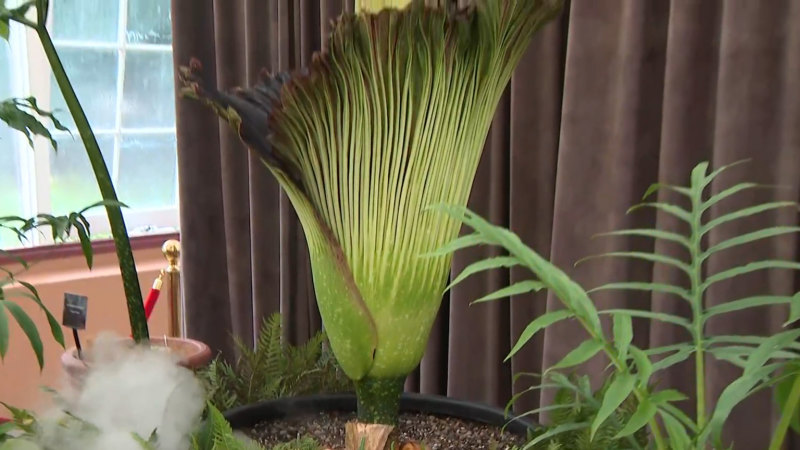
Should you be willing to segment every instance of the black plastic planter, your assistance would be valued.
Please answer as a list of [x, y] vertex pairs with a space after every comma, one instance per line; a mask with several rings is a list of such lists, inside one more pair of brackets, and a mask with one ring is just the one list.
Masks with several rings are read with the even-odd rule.
[[[353, 412], [357, 409], [355, 395], [345, 394], [284, 398], [241, 407], [227, 411], [224, 415], [234, 429], [250, 428], [260, 422], [283, 419], [321, 412]], [[502, 410], [477, 403], [461, 401], [439, 396], [406, 393], [400, 398], [400, 412], [415, 412], [443, 416], [505, 428], [508, 433], [520, 436], [527, 436], [528, 432], [537, 428], [534, 423], [523, 418], [513, 419], [507, 418]]]

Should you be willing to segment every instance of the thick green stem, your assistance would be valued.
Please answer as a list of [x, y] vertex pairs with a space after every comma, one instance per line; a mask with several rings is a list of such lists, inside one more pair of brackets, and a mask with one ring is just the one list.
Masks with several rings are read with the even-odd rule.
[[149, 340], [149, 333], [143, 304], [142, 295], [130, 242], [121, 209], [117, 201], [117, 197], [112, 180], [95, 136], [56, 50], [49, 33], [43, 23], [39, 23], [35, 28], [51, 67], [56, 80], [75, 123], [88, 155], [102, 198], [110, 202], [105, 206], [115, 246], [125, 293], [132, 335], [136, 342]]
[[690, 285], [690, 291], [692, 314], [693, 337], [695, 348], [696, 401], [696, 421], [698, 430], [702, 430], [706, 423], [705, 374], [705, 361], [703, 337], [704, 333], [703, 301], [704, 293], [701, 285], [702, 271], [702, 262], [701, 258], [702, 252], [701, 243], [702, 190], [700, 193], [691, 197], [693, 218], [691, 226], [690, 249], [691, 264]]
[[769, 449], [770, 450], [780, 450], [783, 446], [784, 441], [792, 420], [800, 402], [800, 375], [796, 375], [791, 390], [784, 406], [781, 412], [781, 418], [773, 435]]
[[358, 422], [372, 424], [397, 425], [399, 410], [399, 399], [403, 389], [405, 377], [399, 378], [366, 378], [355, 382], [358, 405]]

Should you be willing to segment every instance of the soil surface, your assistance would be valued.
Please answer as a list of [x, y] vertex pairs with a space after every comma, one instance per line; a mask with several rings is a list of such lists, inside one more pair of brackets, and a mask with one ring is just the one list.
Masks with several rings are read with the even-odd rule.
[[[398, 426], [391, 435], [393, 441], [402, 444], [409, 442], [424, 444], [427, 450], [475, 450], [490, 449], [507, 450], [516, 445], [524, 446], [525, 438], [507, 433], [502, 433], [500, 428], [488, 425], [446, 417], [442, 417], [418, 413], [400, 413]], [[249, 430], [243, 430], [250, 436], [268, 448], [277, 444], [291, 441], [299, 437], [309, 436], [314, 438], [324, 446], [340, 450], [344, 445], [345, 423], [355, 420], [355, 414], [324, 412], [316, 414], [276, 421], [261, 422]]]

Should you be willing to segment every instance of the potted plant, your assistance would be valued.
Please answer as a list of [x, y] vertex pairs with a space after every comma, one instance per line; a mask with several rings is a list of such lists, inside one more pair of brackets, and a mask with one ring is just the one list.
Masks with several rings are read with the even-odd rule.
[[[152, 345], [163, 346], [175, 351], [183, 364], [193, 367], [202, 366], [210, 360], [210, 351], [205, 344], [189, 339], [174, 337], [150, 340], [138, 275], [122, 211], [123, 204], [118, 201], [114, 186], [97, 141], [84, 111], [59, 57], [46, 25], [49, 8], [49, 0], [34, 0], [25, 2], [13, 9], [6, 8], [5, 2], [0, 2], [0, 37], [8, 40], [9, 22], [21, 24], [35, 32], [39, 39], [52, 70], [54, 78], [64, 98], [89, 158], [103, 201], [97, 205], [105, 206], [115, 246], [125, 293], [132, 338], [135, 343], [148, 342]], [[67, 350], [62, 357], [62, 363], [69, 374], [80, 378], [86, 372], [86, 361], [79, 359], [75, 347]], [[78, 233], [87, 258], [91, 251], [88, 224], [85, 220], [77, 220], [72, 223]], [[27, 107], [40, 115], [44, 113], [52, 118], [51, 114], [39, 110], [34, 99], [27, 99], [28, 105], [15, 100], [10, 104], [14, 108], [10, 117], [26, 119], [19, 107]], [[49, 137], [46, 127], [38, 127], [30, 121], [23, 122], [34, 127], [29, 129]], [[60, 126], [56, 120], [55, 125]]]
[[[663, 229], [630, 229], [611, 232], [608, 236], [641, 237], [670, 242], [683, 250], [683, 258], [654, 253], [621, 250], [588, 258], [628, 258], [671, 267], [685, 276], [682, 284], [621, 281], [586, 290], [522, 242], [519, 237], [508, 230], [490, 224], [462, 206], [443, 206], [437, 208], [475, 231], [453, 241], [437, 255], [476, 245], [500, 246], [508, 255], [480, 261], [464, 269], [456, 282], [486, 269], [514, 266], [526, 268], [533, 276], [476, 301], [481, 302], [548, 288], [564, 306], [534, 319], [522, 333], [508, 358], [520, 350], [536, 333], [557, 322], [572, 320], [585, 331], [587, 339], [542, 375], [542, 383], [530, 389], [556, 388], [567, 393], [552, 404], [535, 411], [562, 411], [557, 419], [539, 432], [525, 448], [548, 448], [555, 443], [571, 443], [566, 448], [596, 448], [597, 442], [604, 442], [603, 448], [726, 449], [733, 443], [723, 442], [722, 430], [732, 410], [751, 394], [778, 386], [781, 419], [768, 448], [780, 450], [790, 425], [799, 430], [798, 416], [800, 399], [799, 330], [787, 326], [800, 319], [800, 293], [791, 294], [767, 292], [710, 306], [704, 298], [711, 285], [766, 270], [800, 270], [800, 262], [781, 260], [757, 260], [716, 272], [705, 266], [709, 258], [732, 248], [762, 240], [800, 232], [799, 225], [769, 225], [710, 244], [703, 237], [720, 226], [775, 210], [799, 207], [794, 201], [770, 201], [731, 211], [722, 210], [722, 202], [744, 191], [762, 187], [754, 183], [739, 183], [709, 194], [711, 183], [733, 166], [723, 166], [709, 173], [709, 163], [700, 163], [692, 170], [689, 186], [656, 184], [646, 191], [643, 202], [630, 209], [653, 208], [677, 218], [684, 227], [679, 231]], [[756, 307], [790, 306], [785, 330], [767, 336], [711, 334], [707, 328], [708, 320]], [[692, 314], [688, 317], [646, 310], [626, 309], [598, 310], [590, 294], [610, 290], [658, 291], [688, 304]], [[674, 324], [687, 330], [688, 341], [662, 347], [641, 349], [633, 344], [632, 317]], [[683, 392], [657, 388], [659, 373], [692, 357], [695, 361], [694, 413], [688, 415], [681, 406], [689, 399]], [[742, 373], [709, 405], [708, 390], [705, 365], [708, 357], [740, 367]], [[610, 364], [602, 390], [593, 391], [588, 382], [579, 382], [564, 373], [601, 354]], [[646, 200], [658, 190], [675, 195], [677, 203]], [[601, 326], [601, 317], [608, 317], [612, 323], [610, 331]], [[707, 213], [712, 207], [721, 211], [709, 218]], [[604, 428], [614, 430], [612, 434], [598, 432]]]
[[398, 420], [399, 402], [405, 378], [419, 364], [449, 276], [449, 256], [423, 259], [419, 255], [433, 251], [458, 234], [458, 222], [424, 210], [428, 205], [443, 202], [466, 205], [485, 140], [497, 105], [533, 34], [559, 12], [560, 0], [477, 0], [471, 7], [459, 8], [452, 1], [358, 0], [355, 14], [345, 14], [336, 22], [325, 50], [315, 56], [309, 68], [289, 73], [267, 74], [255, 87], [223, 93], [201, 82], [199, 60], [182, 69], [185, 95], [202, 99], [233, 127], [250, 149], [257, 153], [287, 193], [301, 221], [308, 242], [317, 302], [331, 347], [344, 372], [356, 383], [358, 422], [347, 426], [349, 449], [367, 441], [366, 450], [383, 447], [382, 441]]

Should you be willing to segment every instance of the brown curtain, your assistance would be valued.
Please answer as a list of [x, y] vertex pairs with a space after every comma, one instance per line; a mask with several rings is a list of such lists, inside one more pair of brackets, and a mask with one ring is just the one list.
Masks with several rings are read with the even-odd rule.
[[[651, 280], [679, 282], [678, 274], [648, 264], [608, 261], [571, 266], [581, 257], [613, 249], [674, 252], [672, 247], [641, 240], [590, 239], [596, 233], [626, 227], [677, 227], [669, 217], [647, 212], [624, 214], [652, 182], [685, 183], [691, 168], [701, 160], [720, 165], [751, 157], [752, 162], [732, 171], [726, 182], [745, 180], [781, 185], [777, 191], [751, 191], [725, 208], [776, 198], [800, 199], [800, 0], [573, 0], [561, 17], [536, 36], [500, 105], [473, 191], [471, 207], [495, 223], [509, 226], [536, 250], [549, 257], [588, 288], [613, 280]], [[188, 333], [231, 356], [231, 333], [250, 341], [262, 317], [278, 310], [284, 314], [288, 337], [297, 342], [319, 327], [303, 235], [287, 201], [267, 172], [242, 149], [237, 138], [206, 109], [192, 101], [177, 100], [182, 232]], [[451, 292], [444, 303], [419, 372], [410, 377], [407, 388], [502, 405], [524, 383], [512, 387], [512, 373], [542, 371], [582, 340], [582, 332], [568, 325], [557, 326], [538, 336], [509, 365], [501, 362], [517, 336], [532, 318], [558, 306], [557, 300], [544, 294], [470, 308], [469, 301], [527, 275], [512, 269], [474, 277]], [[250, 84], [262, 67], [277, 70], [303, 66], [327, 36], [330, 20], [342, 12], [345, 0], [172, 0], [176, 66], [198, 57], [221, 88]], [[739, 449], [763, 448], [776, 415], [768, 395], [752, 398], [735, 412], [729, 432]], [[796, 292], [799, 279], [790, 273], [758, 273], [733, 283], [720, 283], [707, 298], [713, 304], [751, 294]], [[707, 270], [727, 268], [749, 257], [798, 259], [798, 241], [788, 237], [732, 250], [711, 262]], [[779, 329], [785, 311], [765, 309], [727, 317], [710, 325], [713, 333], [765, 333]], [[686, 314], [685, 304], [659, 294], [596, 295], [599, 307], [624, 306]], [[637, 345], [661, 345], [687, 338], [678, 330], [659, 323], [635, 323]], [[711, 234], [711, 243], [755, 227], [761, 221], [797, 223], [796, 214], [785, 212], [759, 216]], [[692, 388], [694, 367], [688, 362], [662, 378], [663, 385]], [[735, 373], [729, 366], [708, 362], [713, 395], [720, 392]], [[455, 258], [454, 271], [494, 251], [488, 248], [462, 252]], [[531, 394], [518, 406], [524, 410], [543, 400]], [[591, 373], [600, 374], [604, 367], [601, 360], [590, 364]]]

